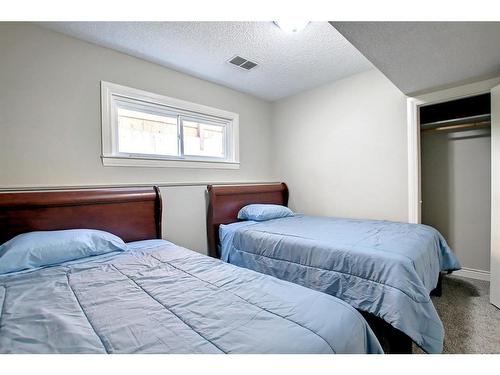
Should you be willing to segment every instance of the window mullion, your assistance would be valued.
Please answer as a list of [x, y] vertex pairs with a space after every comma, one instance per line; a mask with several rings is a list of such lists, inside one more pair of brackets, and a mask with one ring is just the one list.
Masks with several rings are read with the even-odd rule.
[[227, 160], [232, 155], [229, 155], [229, 148], [230, 150], [229, 140], [228, 125], [226, 124], [223, 128], [223, 143], [224, 151], [223, 149], [224, 158]]
[[183, 125], [183, 121], [180, 114], [177, 116], [178, 130], [178, 135], [179, 149], [180, 157], [183, 158], [184, 158], [184, 144]]

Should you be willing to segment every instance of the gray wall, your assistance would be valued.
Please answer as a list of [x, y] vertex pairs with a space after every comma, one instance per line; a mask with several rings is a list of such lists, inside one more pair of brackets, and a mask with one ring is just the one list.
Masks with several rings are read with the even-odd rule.
[[372, 70], [287, 98], [277, 101], [274, 108], [273, 121], [275, 160], [275, 174], [289, 184], [291, 192], [291, 206], [301, 212], [317, 215], [384, 219], [402, 221], [408, 221], [408, 195], [406, 111], [406, 98], [380, 71]]
[[[0, 23], [0, 188], [73, 185], [114, 184], [195, 183], [241, 181], [268, 181], [272, 179], [270, 138], [271, 134], [271, 104], [251, 96], [149, 63], [145, 61], [53, 32], [31, 24]], [[169, 168], [105, 167], [101, 161], [100, 80], [108, 81], [238, 113], [240, 117], [240, 154], [241, 168], [237, 170], [220, 170]], [[171, 240], [199, 251], [206, 251], [205, 228], [205, 199], [203, 186], [169, 187], [161, 189], [165, 196], [165, 235]]]
[[445, 237], [450, 245], [455, 251], [463, 266], [468, 268], [485, 271], [490, 271], [490, 241], [491, 187], [491, 145], [490, 130], [481, 130], [440, 134], [425, 134], [421, 137], [422, 195], [422, 223], [436, 227]]

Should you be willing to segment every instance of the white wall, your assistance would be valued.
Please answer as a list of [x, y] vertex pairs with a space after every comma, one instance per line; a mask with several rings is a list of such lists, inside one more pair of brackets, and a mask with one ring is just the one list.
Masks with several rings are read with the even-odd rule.
[[200, 186], [165, 187], [160, 189], [164, 207], [162, 227], [162, 233], [165, 238], [172, 242], [190, 249], [199, 251], [206, 254], [207, 253], [206, 212], [207, 205], [206, 198], [206, 186]]
[[[26, 23], [0, 23], [0, 188], [81, 185], [229, 182], [234, 181], [268, 181], [272, 179], [272, 170], [270, 166], [271, 104], [263, 100], [120, 53], [75, 39]], [[100, 80], [112, 82], [238, 113], [240, 117], [240, 154], [241, 168], [237, 170], [219, 170], [168, 168], [106, 167], [101, 163]], [[161, 190], [165, 195], [165, 235], [178, 243], [202, 251], [206, 251], [205, 230], [205, 199], [203, 186], [169, 187]]]
[[[206, 251], [205, 207], [205, 182], [233, 182], [286, 181], [290, 188], [292, 208], [309, 214], [382, 219], [407, 221], [408, 193], [407, 180], [406, 98], [386, 77], [376, 70], [363, 73], [272, 103], [123, 54], [50, 31], [31, 24], [0, 23], [0, 188], [137, 184], [164, 184], [164, 236], [179, 244], [202, 252]], [[166, 168], [104, 167], [100, 159], [100, 98], [99, 83], [101, 79], [235, 112], [240, 113], [240, 150], [241, 168], [237, 170], [217, 170]], [[431, 101], [434, 97], [431, 92], [424, 98]], [[449, 89], [450, 96], [457, 90]], [[490, 88], [493, 81], [484, 84]]]
[[273, 155], [276, 176], [288, 183], [290, 190], [290, 204], [296, 210], [307, 214], [408, 221], [407, 137], [406, 132], [406, 98], [380, 71], [372, 70], [276, 102], [273, 115]]

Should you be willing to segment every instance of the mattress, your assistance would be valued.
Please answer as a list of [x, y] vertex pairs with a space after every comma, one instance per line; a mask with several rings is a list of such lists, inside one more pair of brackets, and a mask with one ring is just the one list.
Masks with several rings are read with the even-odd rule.
[[440, 272], [460, 269], [460, 264], [440, 233], [433, 228], [424, 225], [372, 220], [362, 220], [295, 215], [295, 216], [260, 222], [245, 221], [221, 226], [220, 231], [222, 259], [232, 264], [267, 274], [336, 296], [358, 309], [376, 315], [403, 332], [428, 353], [442, 353], [444, 333], [443, 325], [431, 300], [429, 294], [437, 285]]
[[222, 262], [161, 240], [151, 240], [129, 244], [129, 251], [108, 254], [28, 272], [0, 276], [0, 353], [381, 353], [382, 349], [367, 323], [357, 311], [341, 300], [297, 285]]

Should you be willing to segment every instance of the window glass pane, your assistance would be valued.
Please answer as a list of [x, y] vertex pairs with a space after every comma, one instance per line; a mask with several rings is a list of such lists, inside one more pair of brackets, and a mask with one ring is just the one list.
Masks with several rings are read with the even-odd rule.
[[221, 158], [225, 157], [225, 127], [222, 125], [216, 125], [206, 124], [194, 121], [183, 120], [184, 155], [197, 156], [216, 157]]
[[121, 108], [118, 108], [118, 152], [129, 153], [176, 156], [179, 154], [178, 147], [177, 122], [177, 118], [173, 116], [155, 115], [143, 112]]

